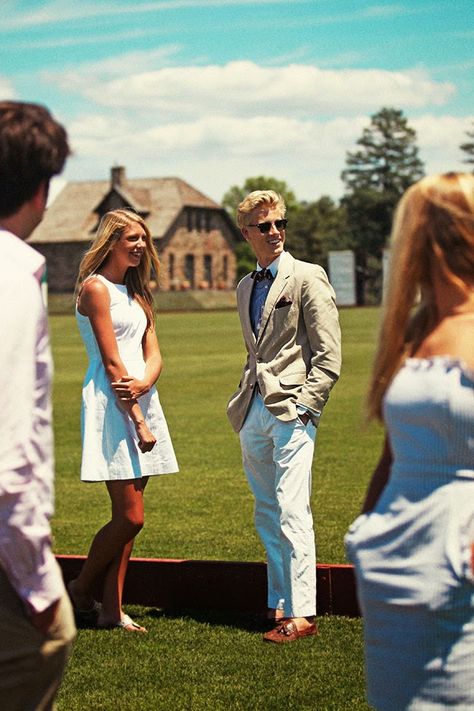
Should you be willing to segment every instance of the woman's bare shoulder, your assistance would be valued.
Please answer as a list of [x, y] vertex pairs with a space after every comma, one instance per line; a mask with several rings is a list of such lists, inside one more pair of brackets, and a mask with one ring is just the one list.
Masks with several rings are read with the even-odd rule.
[[455, 348], [455, 356], [461, 359], [464, 363], [470, 367], [474, 367], [474, 313], [460, 316], [452, 320], [450, 327], [449, 338], [453, 348]]
[[110, 296], [107, 287], [98, 276], [94, 275], [88, 278], [87, 278], [81, 287], [78, 297], [78, 305], [79, 311], [85, 315], [87, 315], [87, 310], [92, 306], [109, 305], [110, 301]]
[[420, 357], [430, 357], [440, 355], [450, 356], [461, 360], [470, 367], [474, 367], [474, 313], [467, 313], [449, 317], [443, 320], [425, 340], [422, 344], [417, 354]]

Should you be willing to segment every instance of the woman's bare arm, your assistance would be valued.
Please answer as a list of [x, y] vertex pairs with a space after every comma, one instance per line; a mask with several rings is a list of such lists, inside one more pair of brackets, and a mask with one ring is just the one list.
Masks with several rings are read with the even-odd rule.
[[362, 513], [366, 513], [372, 510], [375, 506], [389, 478], [393, 459], [392, 452], [388, 436], [386, 436], [381, 456], [370, 481], [362, 508]]
[[145, 363], [145, 371], [144, 376], [141, 380], [128, 375], [123, 376], [118, 380], [112, 382], [112, 386], [120, 400], [125, 401], [138, 398], [147, 393], [153, 387], [161, 372], [162, 368], [162, 359], [154, 326], [146, 330], [142, 343]]
[[[120, 356], [114, 331], [110, 311], [110, 296], [107, 288], [99, 279], [90, 279], [84, 285], [79, 297], [78, 306], [80, 312], [89, 318], [99, 348], [106, 373], [111, 382], [117, 381], [128, 375], [127, 370]], [[131, 418], [135, 426], [141, 451], [150, 451], [157, 441], [146, 425], [144, 417], [138, 402], [132, 398], [126, 401], [118, 399], [119, 403], [122, 408]]]

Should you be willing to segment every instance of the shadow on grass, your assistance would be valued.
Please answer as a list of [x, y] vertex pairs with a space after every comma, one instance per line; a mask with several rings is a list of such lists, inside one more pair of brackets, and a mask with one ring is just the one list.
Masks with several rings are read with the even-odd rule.
[[[166, 609], [137, 607], [131, 606], [136, 610], [132, 617], [145, 626], [147, 618], [155, 620], [191, 620], [207, 626], [228, 628], [250, 632], [264, 632], [272, 628], [275, 624], [265, 618], [265, 613], [249, 613], [226, 611], [207, 610], [187, 608]], [[78, 629], [103, 631], [108, 629], [97, 626], [97, 614], [76, 614], [76, 625]]]
[[264, 632], [274, 627], [275, 624], [265, 618], [265, 613], [249, 613], [215, 610], [207, 610], [187, 608], [166, 609], [150, 608], [144, 616], [152, 617], [153, 619], [184, 620], [191, 619], [198, 623], [212, 626], [237, 629], [249, 632]]

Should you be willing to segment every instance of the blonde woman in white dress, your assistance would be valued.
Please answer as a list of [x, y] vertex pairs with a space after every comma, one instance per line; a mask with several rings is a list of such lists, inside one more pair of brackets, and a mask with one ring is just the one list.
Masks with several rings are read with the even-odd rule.
[[383, 421], [387, 434], [384, 450], [369, 487], [361, 516], [353, 523], [346, 537], [348, 555], [355, 567], [359, 599], [364, 619], [366, 669], [369, 704], [382, 711], [459, 709], [474, 709], [474, 579], [472, 559], [474, 535], [474, 175], [450, 173], [423, 179], [409, 189], [400, 202], [394, 221], [390, 277], [379, 343], [368, 397], [369, 415]]
[[[122, 594], [126, 572], [135, 537], [142, 528], [144, 519], [143, 493], [149, 477], [179, 471], [155, 384], [162, 370], [162, 360], [155, 330], [153, 304], [149, 283], [152, 267], [158, 275], [159, 262], [150, 232], [143, 219], [132, 211], [121, 209], [106, 213], [100, 223], [95, 240], [81, 262], [77, 287], [77, 322], [88, 353], [89, 365], [84, 381], [81, 418], [83, 449], [80, 479], [90, 482], [105, 482], [111, 502], [111, 519], [95, 536], [87, 558], [78, 577], [69, 583], [68, 590], [77, 614], [96, 611], [98, 627], [118, 627], [130, 632], [146, 632], [145, 628], [134, 622], [122, 609]], [[98, 577], [105, 574], [101, 606], [93, 601], [92, 591]]]

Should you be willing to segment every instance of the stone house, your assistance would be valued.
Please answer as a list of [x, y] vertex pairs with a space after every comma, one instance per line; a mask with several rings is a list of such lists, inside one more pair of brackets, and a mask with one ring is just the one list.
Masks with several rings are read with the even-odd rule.
[[27, 241], [46, 258], [49, 289], [53, 292], [71, 292], [74, 288], [80, 261], [93, 238], [103, 214], [112, 209], [130, 207], [144, 218], [151, 232], [159, 253], [161, 264], [158, 285], [161, 290], [204, 289], [231, 289], [235, 286], [236, 274], [235, 247], [241, 234], [225, 209], [180, 178], [151, 178], [127, 179], [124, 166], [112, 167], [110, 181], [85, 181], [68, 183], [47, 210], [43, 219]]

